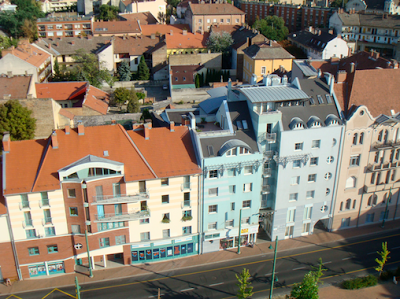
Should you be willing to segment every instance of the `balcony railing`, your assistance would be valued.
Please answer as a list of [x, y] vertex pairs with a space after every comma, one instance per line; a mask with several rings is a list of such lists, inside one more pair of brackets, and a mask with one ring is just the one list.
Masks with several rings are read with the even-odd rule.
[[141, 211], [139, 210], [127, 212], [124, 212], [120, 214], [111, 213], [102, 215], [95, 214], [95, 221], [97, 222], [101, 222], [122, 221], [132, 221], [150, 217], [150, 211], [151, 210], [147, 209]]
[[129, 195], [109, 195], [97, 196], [93, 196], [93, 200], [92, 205], [95, 204], [107, 204], [128, 203], [135, 203], [141, 200], [144, 200], [149, 198], [149, 194], [147, 190], [146, 192]]
[[42, 224], [43, 226], [49, 224], [53, 224], [52, 221], [52, 217], [46, 217], [42, 219]]
[[29, 220], [22, 221], [22, 224], [23, 228], [33, 226], [33, 223], [31, 219]]
[[19, 205], [20, 210], [25, 209], [23, 208], [28, 208], [29, 210], [30, 206], [29, 201], [22, 201], [24, 202], [20, 202]]
[[39, 206], [40, 208], [45, 207], [50, 207], [49, 199], [41, 199], [43, 200], [39, 200]]
[[271, 168], [263, 168], [263, 176], [265, 177], [269, 177], [271, 176], [271, 172], [272, 172]]
[[182, 191], [185, 190], [191, 190], [191, 186], [190, 182], [186, 182], [181, 185], [181, 189]]
[[181, 205], [182, 210], [184, 208], [191, 208], [191, 204], [190, 200], [184, 200]]
[[263, 153], [265, 158], [270, 159], [271, 159], [277, 154], [276, 151], [268, 150], [267, 151], [263, 151], [265, 152]]
[[260, 141], [266, 141], [268, 143], [275, 143], [276, 141], [276, 133], [262, 133], [260, 137]]
[[384, 170], [387, 170], [395, 168], [400, 167], [400, 161], [395, 161], [397, 162], [391, 162], [376, 164], [368, 164], [367, 168], [368, 172], [372, 172]]
[[270, 192], [270, 185], [263, 185], [262, 188], [262, 194], [269, 194]]
[[390, 188], [399, 188], [400, 186], [400, 182], [395, 182], [393, 183], [384, 184], [372, 185], [369, 186], [365, 185], [364, 188], [364, 192], [367, 193], [371, 193], [386, 190], [390, 190]]

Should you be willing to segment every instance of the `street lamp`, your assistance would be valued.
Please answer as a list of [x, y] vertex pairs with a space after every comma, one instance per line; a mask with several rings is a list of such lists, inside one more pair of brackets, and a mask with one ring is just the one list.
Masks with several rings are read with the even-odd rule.
[[89, 245], [88, 240], [87, 230], [85, 230], [85, 234], [86, 244], [88, 259], [89, 267], [89, 278], [93, 278], [92, 268], [92, 264], [91, 261]]
[[[274, 253], [273, 267], [271, 281], [270, 295], [269, 298], [272, 299], [274, 283], [275, 281], [275, 272], [276, 260], [278, 244], [278, 236], [276, 236], [275, 246]], [[269, 249], [273, 249], [272, 244], [269, 247]], [[278, 281], [278, 279], [276, 276], [276, 281]]]
[[240, 209], [239, 220], [239, 225], [238, 240], [238, 249], [237, 254], [241, 254], [240, 248], [241, 232], [241, 223], [242, 213], [242, 209]]

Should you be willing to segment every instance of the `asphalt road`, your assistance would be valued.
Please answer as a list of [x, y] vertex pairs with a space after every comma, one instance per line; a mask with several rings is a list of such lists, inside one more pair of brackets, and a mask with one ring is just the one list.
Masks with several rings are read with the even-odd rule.
[[[109, 281], [86, 284], [81, 287], [81, 299], [124, 298], [157, 298], [158, 289], [159, 287], [163, 298], [234, 298], [237, 291], [235, 274], [239, 273], [244, 268], [249, 269], [252, 276], [252, 283], [254, 294], [253, 298], [268, 298], [273, 260], [272, 250], [269, 254], [223, 263], [211, 264], [194, 268], [168, 271], [161, 273], [154, 273], [150, 272], [146, 275]], [[313, 245], [303, 248], [278, 253], [276, 268], [278, 280], [275, 284], [274, 294], [288, 291], [293, 283], [301, 281], [304, 274], [311, 270], [311, 266], [316, 266], [321, 257], [327, 270], [324, 274], [324, 280], [329, 282], [342, 279], [347, 276], [361, 274], [369, 272], [374, 274], [375, 260], [378, 256], [376, 251], [381, 250], [381, 243], [387, 240], [389, 250], [391, 251], [388, 266], [394, 268], [400, 265], [400, 231], [384, 233], [372, 238], [367, 236], [354, 238], [349, 241], [338, 242], [320, 245]], [[66, 287], [54, 291], [49, 295], [50, 290], [37, 291], [15, 295], [21, 298], [26, 299], [47, 298], [45, 299], [72, 298], [68, 294], [76, 295], [74, 287]], [[143, 264], [139, 267], [147, 268]], [[0, 295], [0, 299], [7, 298]]]

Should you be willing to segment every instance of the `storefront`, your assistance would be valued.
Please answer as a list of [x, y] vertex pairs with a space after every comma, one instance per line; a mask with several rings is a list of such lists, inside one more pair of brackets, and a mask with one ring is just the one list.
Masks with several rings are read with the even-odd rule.
[[[238, 232], [238, 228], [234, 229], [226, 229], [222, 231], [218, 232], [217, 231], [205, 233], [203, 247], [203, 253], [211, 252], [220, 250], [224, 250], [238, 247], [239, 239]], [[258, 225], [255, 225], [247, 227], [241, 229], [240, 244], [241, 246], [245, 246], [250, 243], [255, 243], [256, 241], [258, 229]]]
[[58, 274], [65, 273], [65, 271], [64, 262], [44, 262], [46, 263], [42, 263], [28, 266], [29, 273], [30, 277], [34, 277], [48, 275]]
[[157, 261], [170, 259], [188, 256], [198, 254], [198, 236], [189, 236], [191, 237], [172, 239], [174, 240], [167, 240], [158, 242], [143, 244], [131, 245], [132, 264], [139, 263]]

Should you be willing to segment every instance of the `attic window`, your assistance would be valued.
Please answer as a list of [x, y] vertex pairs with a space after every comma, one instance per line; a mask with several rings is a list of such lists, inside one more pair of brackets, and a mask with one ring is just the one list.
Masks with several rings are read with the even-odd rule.
[[243, 129], [247, 130], [248, 129], [248, 125], [246, 120], [244, 120], [242, 121], [243, 127]]
[[332, 103], [332, 99], [330, 95], [326, 94], [325, 96], [328, 104], [329, 102], [331, 104]]
[[241, 121], [237, 121], [237, 128], [240, 130], [244, 129], [243, 128]]
[[330, 123], [330, 125], [338, 125], [338, 120], [337, 119], [333, 119]]
[[109, 155], [108, 151], [103, 151], [103, 156], [108, 157]]
[[323, 104], [324, 103], [323, 98], [319, 95], [317, 95], [317, 99], [319, 104]]
[[210, 156], [215, 156], [214, 150], [213, 146], [210, 145], [208, 146], [207, 147], [209, 155]]
[[311, 127], [313, 128], [314, 127], [321, 127], [321, 125], [319, 121], [315, 121], [312, 125]]
[[304, 127], [302, 123], [297, 123], [294, 127], [294, 129], [303, 129]]

